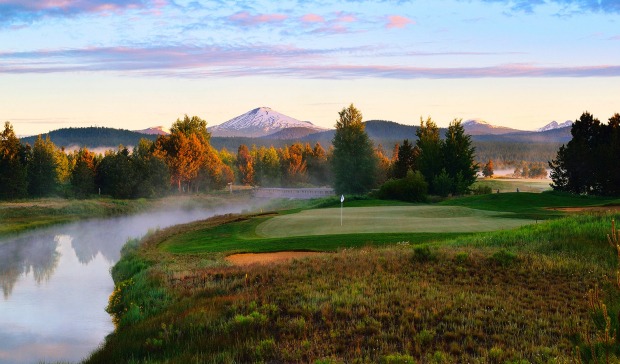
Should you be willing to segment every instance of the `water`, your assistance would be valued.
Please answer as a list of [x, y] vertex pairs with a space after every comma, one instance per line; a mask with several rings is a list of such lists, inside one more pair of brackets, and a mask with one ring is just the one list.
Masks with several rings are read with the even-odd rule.
[[0, 242], [0, 286], [4, 297], [0, 297], [0, 363], [22, 363], [68, 361], [80, 361], [101, 344], [106, 336], [114, 329], [110, 316], [104, 310], [114, 286], [109, 270], [120, 257], [120, 249], [129, 238], [144, 236], [149, 230], [197, 220], [224, 213], [242, 211], [241, 206], [231, 206], [217, 210], [173, 210], [132, 216], [84, 221], [30, 232]]

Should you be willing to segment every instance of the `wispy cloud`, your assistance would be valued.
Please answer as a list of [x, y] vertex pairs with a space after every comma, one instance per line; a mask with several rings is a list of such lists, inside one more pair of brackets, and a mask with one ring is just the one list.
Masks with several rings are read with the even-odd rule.
[[230, 23], [234, 25], [247, 27], [248, 26], [254, 26], [267, 24], [280, 23], [286, 20], [288, 16], [284, 14], [275, 13], [271, 14], [252, 14], [247, 11], [241, 11], [231, 15], [226, 18]]
[[386, 29], [390, 29], [397, 28], [401, 29], [406, 27], [406, 26], [410, 24], [414, 24], [416, 23], [412, 20], [406, 17], [398, 15], [391, 15], [387, 17]]
[[355, 51], [355, 49], [304, 49], [293, 47], [273, 47], [258, 45], [256, 46], [219, 46], [201, 47], [179, 46], [148, 48], [124, 48], [120, 47], [9, 53], [0, 53], [0, 73], [51, 73], [85, 71], [113, 71], [130, 74], [152, 76], [197, 78], [210, 77], [240, 77], [264, 75], [298, 78], [333, 79], [376, 78], [407, 79], [428, 78], [437, 79], [547, 77], [620, 77], [620, 65], [603, 65], [552, 67], [543, 67], [531, 64], [513, 64], [482, 67], [421, 67], [382, 65], [356, 65], [334, 64], [331, 55]]
[[484, 2], [491, 3], [500, 3], [508, 5], [512, 11], [520, 11], [530, 13], [534, 12], [537, 7], [544, 5], [553, 4], [562, 6], [564, 9], [563, 13], [565, 13], [572, 9], [572, 10], [582, 12], [593, 12], [616, 13], [620, 13], [620, 1], [616, 0], [483, 0]]
[[310, 13], [309, 13], [300, 17], [300, 21], [303, 23], [324, 23], [326, 19], [322, 16], [316, 14]]
[[86, 13], [117, 13], [133, 9], [154, 9], [163, 7], [168, 4], [167, 0], [0, 0], [0, 21], [11, 24], [16, 23], [30, 22], [45, 17], [61, 17], [74, 16]]

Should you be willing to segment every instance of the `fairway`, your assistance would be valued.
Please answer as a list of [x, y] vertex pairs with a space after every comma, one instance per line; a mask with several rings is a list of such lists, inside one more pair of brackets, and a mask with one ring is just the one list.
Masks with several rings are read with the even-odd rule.
[[265, 237], [279, 237], [338, 234], [415, 232], [436, 233], [477, 232], [511, 229], [533, 223], [534, 220], [509, 218], [510, 213], [503, 213], [479, 210], [456, 206], [380, 206], [378, 207], [352, 207], [343, 209], [343, 224], [340, 226], [340, 208], [314, 209], [292, 214], [275, 217], [267, 220], [256, 227], [256, 234]]

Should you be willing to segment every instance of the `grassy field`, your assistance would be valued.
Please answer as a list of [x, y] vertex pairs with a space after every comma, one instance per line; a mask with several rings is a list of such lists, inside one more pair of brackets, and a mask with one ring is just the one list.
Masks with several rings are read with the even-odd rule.
[[498, 190], [502, 193], [512, 192], [516, 192], [518, 188], [519, 192], [529, 192], [538, 193], [551, 190], [550, 185], [552, 181], [547, 179], [524, 179], [502, 178], [486, 178], [482, 179], [478, 179], [471, 188], [475, 188], [479, 186], [487, 186], [491, 188], [494, 193]]

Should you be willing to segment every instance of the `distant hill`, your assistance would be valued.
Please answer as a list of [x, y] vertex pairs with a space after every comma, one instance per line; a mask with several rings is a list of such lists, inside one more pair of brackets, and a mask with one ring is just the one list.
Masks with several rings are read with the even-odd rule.
[[301, 127], [293, 127], [289, 128], [285, 128], [275, 133], [262, 137], [263, 138], [271, 139], [292, 140], [299, 140], [309, 135], [317, 132], [317, 130], [313, 128]]
[[571, 127], [562, 127], [564, 128], [553, 129], [540, 132], [532, 131], [534, 132], [521, 132], [498, 135], [480, 135], [472, 136], [472, 140], [479, 141], [510, 142], [535, 143], [567, 143], [572, 138], [571, 131]]
[[[49, 135], [50, 139], [56, 146], [68, 148], [84, 146], [91, 149], [109, 147], [115, 150], [119, 145], [130, 146], [134, 146], [138, 144], [139, 140], [143, 138], [151, 140], [155, 140], [158, 135], [149, 135], [127, 130], [101, 127], [86, 127], [84, 128], [65, 128], [52, 131], [42, 135], [43, 139]], [[22, 143], [33, 145], [38, 136], [32, 136], [21, 139]]]

